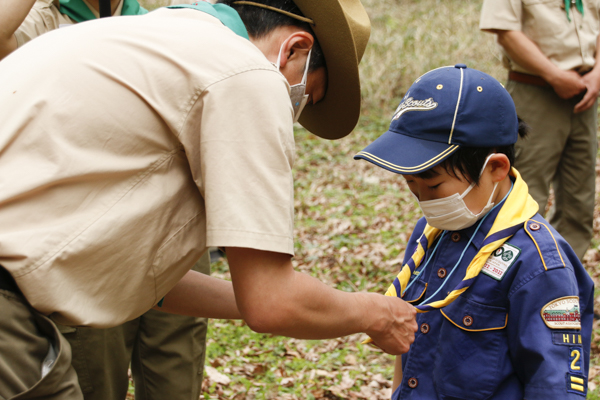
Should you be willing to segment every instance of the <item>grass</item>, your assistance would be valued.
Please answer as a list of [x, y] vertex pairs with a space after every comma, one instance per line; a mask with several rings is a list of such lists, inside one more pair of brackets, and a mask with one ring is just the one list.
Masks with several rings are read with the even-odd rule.
[[[479, 32], [478, 23], [481, 3], [451, 0], [363, 0], [372, 21], [372, 35], [361, 65], [361, 78], [363, 93], [363, 115], [355, 132], [348, 137], [334, 142], [318, 139], [302, 129], [296, 131], [297, 155], [295, 168], [296, 254], [294, 266], [341, 290], [384, 292], [398, 270], [408, 237], [420, 213], [401, 179], [365, 162], [352, 161], [352, 156], [385, 131], [393, 111], [411, 83], [424, 72], [440, 66], [461, 63], [486, 72], [504, 82], [506, 74], [493, 35]], [[203, 399], [284, 399], [389, 398], [393, 358], [360, 344], [361, 335], [326, 341], [303, 341], [255, 333], [241, 323], [216, 320], [210, 323], [207, 363], [232, 379], [229, 384], [221, 384], [209, 379], [204, 380]], [[598, 254], [600, 213], [597, 208], [594, 242], [585, 264], [594, 279], [598, 280]], [[592, 375], [600, 371], [600, 326], [596, 325], [593, 347]], [[227, 279], [229, 275], [225, 260], [212, 265], [214, 275]], [[600, 399], [600, 390], [589, 390], [588, 399]], [[143, 2], [150, 9], [163, 4], [158, 0]], [[599, 374], [593, 377], [590, 388], [600, 384]]]

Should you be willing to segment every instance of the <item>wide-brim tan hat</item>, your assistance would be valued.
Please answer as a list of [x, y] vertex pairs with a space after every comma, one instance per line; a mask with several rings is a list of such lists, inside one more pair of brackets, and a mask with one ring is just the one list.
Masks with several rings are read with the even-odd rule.
[[323, 99], [316, 104], [306, 106], [301, 115], [299, 121], [306, 129], [318, 136], [328, 139], [339, 139], [349, 134], [357, 124], [360, 115], [361, 101], [361, 94], [358, 65], [363, 55], [369, 39], [371, 27], [369, 18], [360, 0], [293, 0], [304, 15], [314, 21], [312, 28], [322, 49], [327, 66], [327, 74], [328, 80], [326, 93]]

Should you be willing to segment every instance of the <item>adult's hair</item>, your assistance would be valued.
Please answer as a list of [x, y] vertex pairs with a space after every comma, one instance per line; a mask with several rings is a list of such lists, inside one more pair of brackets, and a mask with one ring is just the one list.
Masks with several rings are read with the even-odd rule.
[[[326, 67], [325, 59], [318, 41], [309, 23], [298, 20], [276, 11], [271, 10], [252, 5], [240, 4], [234, 4], [237, 0], [218, 0], [217, 3], [225, 4], [235, 9], [239, 14], [250, 36], [256, 39], [259, 39], [269, 34], [278, 27], [291, 26], [298, 27], [312, 35], [314, 39], [309, 66], [309, 72], [312, 72], [322, 67]], [[304, 17], [302, 13], [295, 3], [291, 0], [252, 0], [252, 2], [261, 4], [275, 8]]]
[[[474, 183], [478, 185], [481, 171], [484, 165], [486, 158], [492, 153], [501, 154], [505, 154], [509, 160], [511, 167], [514, 163], [515, 157], [515, 149], [513, 145], [492, 148], [486, 147], [461, 147], [440, 164], [449, 174], [460, 179], [464, 178], [470, 183]], [[525, 137], [530, 127], [520, 118], [518, 118], [518, 133], [521, 138]], [[436, 175], [431, 169], [415, 175], [421, 178], [426, 179]]]

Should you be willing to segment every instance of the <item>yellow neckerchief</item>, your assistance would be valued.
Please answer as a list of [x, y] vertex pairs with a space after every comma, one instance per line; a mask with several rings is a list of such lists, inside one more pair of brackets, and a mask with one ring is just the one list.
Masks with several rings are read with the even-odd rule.
[[[515, 179], [513, 188], [501, 209], [498, 213], [492, 226], [488, 232], [479, 251], [471, 261], [466, 270], [466, 274], [461, 283], [442, 300], [437, 301], [427, 304], [416, 306], [418, 312], [424, 312], [445, 307], [451, 303], [461, 294], [466, 291], [480, 272], [490, 255], [521, 228], [526, 221], [536, 214], [539, 208], [537, 204], [529, 194], [527, 186], [516, 169], [512, 168], [510, 173]], [[415, 251], [410, 260], [405, 264], [396, 278], [403, 294], [415, 269], [419, 266], [423, 259], [427, 249], [443, 231], [439, 229], [426, 225], [423, 234]], [[396, 285], [392, 284], [386, 293], [387, 296], [398, 296]]]
[[[417, 312], [422, 313], [445, 307], [454, 301], [457, 297], [468, 289], [480, 272], [490, 255], [519, 230], [523, 227], [523, 224], [537, 213], [539, 208], [537, 202], [529, 195], [527, 186], [516, 169], [512, 167], [509, 175], [515, 178], [513, 188], [502, 207], [498, 213], [492, 226], [487, 234], [479, 251], [471, 261], [467, 268], [465, 276], [461, 282], [449, 293], [445, 299], [415, 306]], [[418, 246], [409, 261], [404, 265], [385, 295], [399, 297], [403, 294], [415, 269], [420, 265], [424, 258], [426, 251], [443, 231], [427, 224], [418, 242]], [[371, 343], [372, 339], [368, 339], [362, 343]], [[396, 290], [398, 286], [400, 293]]]

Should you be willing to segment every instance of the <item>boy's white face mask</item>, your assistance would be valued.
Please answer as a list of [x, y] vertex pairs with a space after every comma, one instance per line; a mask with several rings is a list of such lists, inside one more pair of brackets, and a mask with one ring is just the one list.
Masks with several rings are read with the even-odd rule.
[[[308, 94], [306, 94], [306, 88], [308, 72], [310, 60], [312, 49], [308, 52], [305, 69], [301, 82], [298, 84], [290, 86], [290, 96], [293, 108], [294, 114], [293, 122], [297, 122], [308, 100]], [[278, 57], [277, 62], [275, 65], [279, 72], [280, 68], [280, 61], [281, 55], [283, 48], [282, 44]]]
[[[435, 228], [443, 230], [455, 231], [467, 228], [473, 225], [488, 212], [491, 210], [494, 205], [492, 199], [496, 189], [498, 182], [496, 182], [488, 200], [485, 206], [479, 213], [475, 214], [467, 207], [464, 201], [465, 196], [470, 192], [475, 185], [474, 181], [462, 194], [456, 193], [450, 196], [444, 198], [426, 201], [419, 201], [419, 204], [429, 225]], [[480, 173], [480, 178], [490, 158], [494, 153], [487, 157]]]

